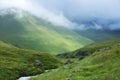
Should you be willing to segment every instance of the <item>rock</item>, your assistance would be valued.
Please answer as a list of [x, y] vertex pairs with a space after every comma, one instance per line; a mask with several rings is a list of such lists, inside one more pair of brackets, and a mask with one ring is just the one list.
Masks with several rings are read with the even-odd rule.
[[108, 47], [104, 48], [102, 48], [98, 50], [100, 52], [105, 51], [111, 49]]
[[45, 72], [48, 72], [50, 70], [45, 70]]
[[51, 69], [52, 72], [57, 72], [59, 70], [57, 69]]
[[60, 54], [55, 57], [61, 58], [65, 58], [67, 57], [63, 54]]
[[73, 74], [71, 74], [70, 73], [69, 78], [72, 78], [73, 76]]
[[70, 67], [68, 66], [63, 66], [63, 69], [68, 69]]
[[75, 71], [72, 71], [76, 73], [81, 71], [77, 70], [74, 70]]
[[35, 60], [34, 65], [36, 67], [43, 67], [43, 65], [39, 60]]
[[54, 72], [56, 70], [53, 69], [50, 71]]
[[72, 62], [72, 61], [68, 59], [65, 63], [67, 66], [67, 64], [71, 64]]
[[80, 64], [78, 63], [80, 62], [76, 61], [72, 64]]
[[74, 57], [75, 58], [85, 57], [89, 56], [87, 52], [83, 51], [79, 51], [79, 53], [78, 51]]
[[119, 46], [120, 46], [120, 43], [116, 44]]
[[66, 80], [72, 80], [70, 78], [66, 78]]

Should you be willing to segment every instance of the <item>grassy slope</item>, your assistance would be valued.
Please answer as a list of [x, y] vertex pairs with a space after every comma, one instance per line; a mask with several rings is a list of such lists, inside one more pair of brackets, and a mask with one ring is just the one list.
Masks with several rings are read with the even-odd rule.
[[99, 42], [112, 39], [119, 37], [120, 37], [119, 33], [120, 35], [120, 31], [111, 31], [107, 30], [109, 31], [105, 30], [98, 30], [91, 29], [87, 30], [83, 31], [85, 30], [76, 30], [76, 32], [83, 36], [84, 36], [96, 42]]
[[76, 56], [77, 53], [82, 52], [87, 52], [89, 56], [91, 54], [93, 54], [96, 50], [96, 52], [105, 48], [109, 48], [108, 49], [112, 47], [112, 45], [113, 45], [120, 42], [120, 38], [115, 39], [106, 41], [93, 44], [91, 44], [79, 49], [72, 52], [69, 52], [62, 54], [59, 55], [64, 55], [66, 57], [72, 57]]
[[[68, 65], [66, 65], [66, 68], [62, 67], [57, 69], [54, 71], [52, 71], [45, 73], [44, 74], [30, 80], [66, 80], [64, 79], [69, 78], [69, 75], [73, 75], [74, 76], [69, 79], [74, 80], [120, 80], [120, 66], [119, 68], [120, 64], [120, 39], [115, 39], [117, 40], [114, 40], [106, 42], [95, 44], [93, 44], [92, 43], [91, 48], [89, 44], [89, 48], [93, 49], [94, 47], [95, 49], [93, 50], [97, 50], [96, 49], [96, 47], [101, 46], [103, 48], [107, 47], [111, 47], [110, 49], [102, 51], [95, 51], [87, 58], [84, 59], [80, 61], [77, 60], [75, 63]], [[88, 48], [87, 46], [86, 48]]]
[[[42, 71], [43, 73], [45, 69], [49, 69], [58, 67], [61, 63], [61, 62], [57, 60], [57, 59], [50, 55], [46, 53], [43, 53], [31, 51], [26, 50], [17, 48], [10, 45], [4, 43], [0, 41], [0, 80], [14, 80], [20, 77], [21, 76], [33, 75], [42, 73]], [[43, 67], [39, 67], [39, 68], [34, 66], [34, 64], [35, 60], [39, 60], [43, 65]]]
[[10, 43], [16, 46], [21, 48], [25, 48], [39, 51], [48, 52], [52, 53], [53, 54], [63, 53], [68, 51], [72, 51], [79, 48], [92, 42], [92, 41], [79, 35], [76, 33], [68, 29], [61, 27], [56, 27], [42, 20], [38, 19], [37, 18], [33, 16], [28, 13], [24, 13], [24, 17], [19, 19], [15, 18], [14, 17], [16, 16], [9, 14], [11, 15], [0, 16], [0, 40], [4, 41], [8, 43]]

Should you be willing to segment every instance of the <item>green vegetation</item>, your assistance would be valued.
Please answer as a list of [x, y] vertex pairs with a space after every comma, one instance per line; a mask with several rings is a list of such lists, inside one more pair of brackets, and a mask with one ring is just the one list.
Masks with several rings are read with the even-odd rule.
[[[39, 18], [25, 11], [21, 10], [19, 11], [22, 13], [17, 12], [13, 12], [18, 10], [15, 9], [12, 11], [13, 10], [10, 9], [6, 10], [5, 14], [0, 13], [0, 67], [0, 80], [15, 80], [20, 77], [23, 76], [28, 76], [40, 74], [40, 75], [36, 77], [31, 79], [32, 80], [120, 80], [120, 39], [116, 39], [98, 43], [92, 44], [90, 44], [94, 42], [93, 41], [80, 35], [75, 32], [70, 30], [63, 27], [55, 26], [54, 25]], [[53, 55], [59, 54], [59, 57], [60, 56], [65, 57], [65, 59], [61, 59], [61, 61], [48, 53], [55, 54]], [[103, 34], [103, 38], [107, 36], [111, 39], [112, 38], [114, 38], [112, 36], [108, 36], [109, 34], [104, 35], [104, 32]], [[60, 67], [64, 61], [66, 65]], [[75, 51], [72, 51], [76, 49], [79, 49]], [[41, 52], [36, 52], [38, 51], [43, 51]], [[59, 53], [64, 53], [66, 54], [61, 54]], [[91, 33], [92, 34], [95, 32]], [[95, 39], [97, 38], [96, 36]], [[102, 39], [97, 39], [100, 40]], [[28, 49], [30, 50], [25, 50]], [[74, 58], [77, 57], [79, 58]]]
[[[39, 76], [32, 79], [30, 80], [70, 80], [68, 79], [73, 80], [120, 80], [120, 75], [119, 77], [120, 73], [120, 39], [116, 39], [114, 40], [113, 40], [105, 42], [100, 43], [92, 44], [88, 46], [83, 48], [83, 49], [88, 51], [90, 56], [86, 58], [82, 59], [84, 60], [79, 60], [77, 59], [74, 63], [67, 65], [64, 66], [57, 69], [53, 71], [51, 71], [44, 73], [41, 75], [39, 75]], [[93, 51], [94, 49], [94, 53]]]
[[[30, 51], [24, 49], [20, 49], [15, 47], [11, 45], [6, 44], [0, 41], [0, 80], [15, 80], [20, 77], [22, 76], [26, 76], [39, 74], [43, 72], [47, 69], [52, 69], [56, 68], [62, 64], [59, 60], [52, 56], [46, 53], [42, 53], [38, 52]], [[37, 62], [39, 61], [40, 62], [42, 66], [35, 66], [35, 62], [37, 61]]]
[[120, 38], [115, 39], [106, 41], [93, 44], [88, 45], [75, 51], [62, 54], [59, 54], [64, 56], [67, 57], [71, 57], [69, 58], [75, 57], [78, 53], [83, 52], [85, 52], [89, 55], [94, 53], [95, 52], [104, 50], [108, 49], [112, 49], [110, 48], [115, 44], [119, 43], [120, 42]]
[[[55, 26], [39, 18], [34, 16], [27, 12], [23, 11], [20, 13], [12, 12], [12, 11], [8, 9], [6, 13], [8, 14], [0, 15], [0, 40], [13, 45], [17, 47], [27, 49], [39, 51], [46, 52], [54, 54], [58, 54], [63, 53], [70, 51], [73, 51], [82, 47], [93, 42], [93, 41], [90, 40], [86, 38], [81, 36], [73, 31], [65, 28], [63, 27]], [[22, 14], [22, 17], [18, 17], [21, 16]]]
[[110, 30], [112, 31], [108, 30], [97, 30], [93, 29], [90, 29], [86, 30], [76, 30], [77, 33], [92, 40], [96, 42], [99, 42], [112, 39], [120, 37], [120, 34], [119, 36], [120, 32], [120, 31], [114, 31]]

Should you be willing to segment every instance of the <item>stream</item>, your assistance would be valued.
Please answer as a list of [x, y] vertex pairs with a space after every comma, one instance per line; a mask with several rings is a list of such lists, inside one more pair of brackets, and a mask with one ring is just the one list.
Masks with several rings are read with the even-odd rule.
[[18, 79], [16, 80], [29, 80], [31, 78], [37, 77], [38, 75], [34, 76], [27, 76], [21, 77]]
[[[38, 75], [34, 76], [31, 76], [21, 77], [18, 79], [16, 80], [29, 80], [31, 78], [37, 77]], [[45, 72], [48, 72], [48, 70], [45, 70]], [[42, 75], [42, 74], [41, 73], [41, 75]]]
[[[36, 76], [43, 75], [43, 73], [35, 76], [31, 76], [21, 77], [18, 79], [16, 80], [29, 80], [31, 78], [38, 77]], [[52, 71], [56, 71], [58, 69], [52, 69]], [[44, 74], [45, 73], [49, 71], [50, 70], [45, 70]]]
[[33, 76], [30, 76], [26, 77], [21, 77], [18, 79], [16, 80], [30, 80], [28, 79], [35, 77]]

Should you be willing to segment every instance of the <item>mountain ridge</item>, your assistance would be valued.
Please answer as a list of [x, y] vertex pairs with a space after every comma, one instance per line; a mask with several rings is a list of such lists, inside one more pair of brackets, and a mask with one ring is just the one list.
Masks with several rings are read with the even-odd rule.
[[[16, 18], [16, 17], [15, 13], [11, 14], [7, 13], [9, 14], [2, 16], [0, 16], [0, 40], [1, 40], [7, 43], [11, 43], [11, 44], [16, 46], [22, 48], [30, 49], [39, 51], [52, 53], [54, 54], [63, 53], [67, 51], [71, 51], [84, 46], [85, 45], [92, 43], [93, 41], [89, 39], [82, 36], [81, 36], [75, 32], [69, 29], [62, 27], [55, 26], [52, 24], [41, 19], [36, 16], [32, 15], [27, 12], [22, 11], [24, 12], [24, 13], [22, 18]], [[11, 13], [12, 13], [11, 10], [6, 10], [9, 11]]]

